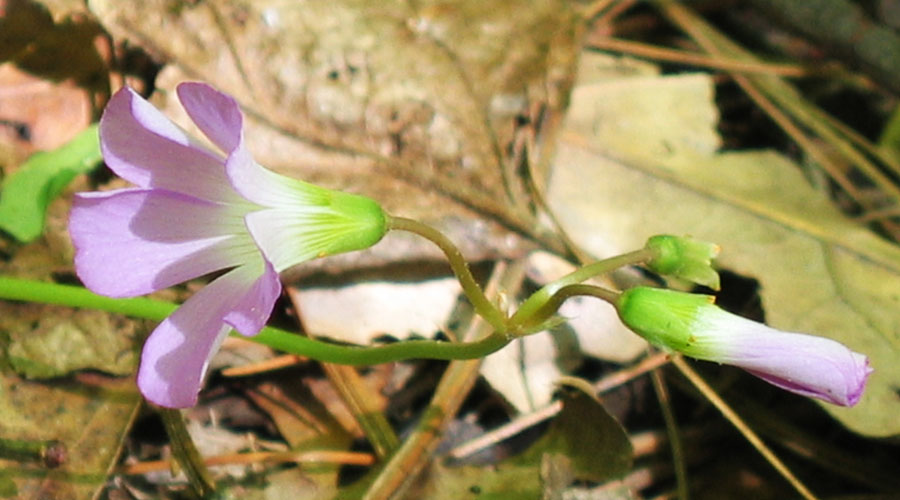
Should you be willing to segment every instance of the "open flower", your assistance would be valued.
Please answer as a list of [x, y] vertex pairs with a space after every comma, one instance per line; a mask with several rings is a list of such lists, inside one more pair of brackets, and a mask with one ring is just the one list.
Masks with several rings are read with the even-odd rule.
[[638, 286], [623, 293], [617, 303], [618, 313], [626, 325], [655, 345], [682, 353], [695, 358], [737, 366], [785, 390], [844, 406], [854, 406], [861, 397], [871, 370], [867, 356], [852, 351], [842, 344], [827, 338], [797, 333], [783, 332], [729, 313], [712, 304], [714, 297]]
[[385, 216], [377, 203], [364, 197], [329, 190], [268, 171], [256, 163], [247, 151], [242, 132], [242, 114], [235, 100], [202, 83], [183, 83], [177, 87], [178, 98], [194, 123], [221, 152], [203, 146], [132, 90], [124, 87], [112, 97], [100, 122], [100, 140], [105, 163], [117, 174], [138, 187], [76, 195], [68, 224], [76, 252], [75, 265], [79, 277], [91, 291], [116, 298], [142, 295], [213, 272], [228, 270], [194, 295], [154, 330], [144, 345], [138, 377], [138, 387], [148, 400], [165, 407], [188, 407], [194, 405], [209, 360], [231, 328], [245, 335], [257, 334], [268, 319], [281, 290], [278, 273], [291, 266], [316, 257], [365, 248], [379, 241], [385, 231]]

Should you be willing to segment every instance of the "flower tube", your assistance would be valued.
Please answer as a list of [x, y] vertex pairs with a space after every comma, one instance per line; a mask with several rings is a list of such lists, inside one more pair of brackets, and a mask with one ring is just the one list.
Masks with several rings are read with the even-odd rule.
[[867, 356], [852, 351], [842, 344], [827, 338], [797, 333], [783, 332], [727, 312], [714, 305], [712, 296], [700, 295], [646, 287], [637, 287], [623, 292], [617, 303], [618, 313], [626, 325], [655, 345], [699, 359], [737, 366], [785, 390], [843, 406], [854, 406], [861, 398], [868, 376], [872, 371]]
[[385, 216], [377, 202], [361, 196], [329, 190], [274, 173], [256, 163], [247, 150], [243, 135], [243, 116], [235, 100], [203, 83], [182, 83], [176, 92], [188, 115], [219, 152], [201, 144], [128, 87], [113, 95], [100, 122], [100, 143], [105, 163], [118, 175], [137, 187], [75, 195], [68, 226], [75, 248], [75, 265], [78, 276], [91, 291], [111, 297], [129, 297], [145, 294], [214, 272], [225, 271], [184, 303], [152, 332], [143, 348], [137, 380], [141, 392], [150, 401], [164, 407], [180, 408], [194, 406], [209, 360], [231, 328], [247, 336], [257, 334], [266, 323], [282, 290], [278, 273], [298, 263], [318, 257], [366, 248], [378, 242], [386, 231]]

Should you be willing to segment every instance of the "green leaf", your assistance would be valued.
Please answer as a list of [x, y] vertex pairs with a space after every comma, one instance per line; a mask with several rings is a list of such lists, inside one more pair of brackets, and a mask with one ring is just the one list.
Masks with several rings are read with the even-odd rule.
[[541, 498], [541, 479], [539, 467], [533, 465], [525, 466], [518, 466], [502, 464], [494, 467], [467, 466], [461, 467], [449, 467], [436, 463], [430, 469], [427, 482], [419, 488], [414, 490], [407, 498], [426, 498], [436, 500], [452, 500], [468, 498], [488, 500], [495, 500], [529, 498]]
[[624, 429], [595, 397], [573, 386], [567, 386], [562, 399], [564, 408], [553, 422], [548, 432], [523, 453], [511, 461], [518, 465], [534, 464], [546, 464], [548, 459], [552, 462], [559, 462], [552, 457], [563, 456], [567, 458], [571, 474], [575, 479], [601, 482], [625, 475], [631, 469], [633, 450], [629, 439]]
[[900, 434], [899, 403], [895, 388], [900, 385], [900, 284], [900, 250], [840, 213], [824, 194], [813, 189], [801, 175], [799, 166], [772, 151], [719, 152], [712, 79], [701, 74], [663, 77], [624, 77], [583, 85], [574, 91], [563, 139], [558, 146], [548, 200], [572, 239], [600, 257], [641, 247], [648, 236], [661, 233], [686, 234], [721, 245], [718, 266], [758, 280], [767, 323], [778, 329], [817, 334], [840, 341], [856, 351], [868, 355], [875, 370], [860, 404], [850, 409], [822, 403], [823, 408], [853, 430], [873, 437]]
[[29, 242], [40, 236], [43, 231], [46, 211], [49, 204], [68, 184], [76, 175], [89, 171], [101, 161], [98, 132], [96, 123], [84, 130], [68, 143], [53, 151], [35, 153], [12, 175], [5, 180], [0, 197], [0, 228], [22, 242]]

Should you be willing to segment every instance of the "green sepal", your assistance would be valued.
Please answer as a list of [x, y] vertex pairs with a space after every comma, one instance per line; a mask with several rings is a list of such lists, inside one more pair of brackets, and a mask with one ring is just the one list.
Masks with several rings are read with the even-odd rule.
[[647, 263], [647, 267], [656, 273], [685, 280], [717, 290], [721, 287], [718, 273], [712, 266], [712, 259], [718, 255], [719, 249], [717, 245], [686, 236], [658, 235], [650, 238], [647, 242], [645, 248], [653, 251], [654, 257]]
[[708, 295], [694, 294], [650, 287], [636, 287], [627, 290], [621, 294], [616, 304], [619, 316], [625, 325], [652, 344], [672, 351], [686, 351], [696, 342], [692, 332], [698, 315], [702, 310], [713, 307], [714, 297]]
[[323, 249], [319, 256], [331, 255], [365, 249], [370, 247], [380, 241], [387, 231], [387, 218], [381, 206], [375, 201], [367, 197], [338, 191], [331, 191], [328, 206], [329, 210], [327, 216], [329, 220], [322, 225], [323, 229], [335, 233], [327, 247]]

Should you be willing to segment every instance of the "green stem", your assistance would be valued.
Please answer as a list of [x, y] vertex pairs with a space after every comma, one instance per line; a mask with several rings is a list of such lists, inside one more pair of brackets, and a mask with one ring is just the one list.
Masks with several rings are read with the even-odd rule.
[[400, 217], [388, 216], [388, 229], [393, 230], [400, 230], [414, 233], [431, 241], [439, 247], [445, 255], [466, 296], [472, 304], [476, 312], [486, 320], [494, 328], [495, 335], [505, 333], [507, 329], [507, 318], [487, 297], [473, 276], [466, 261], [457, 247], [445, 236], [434, 228], [414, 220]]
[[[541, 311], [546, 303], [552, 299], [554, 295], [565, 287], [581, 283], [591, 278], [625, 266], [644, 262], [654, 257], [654, 251], [645, 248], [592, 263], [578, 269], [546, 285], [529, 297], [509, 320], [509, 325], [522, 325], [535, 323], [530, 318]], [[591, 293], [578, 292], [574, 295], [595, 295], [604, 300], [610, 301], [605, 297]], [[616, 292], [606, 290], [610, 293]], [[564, 296], [563, 300], [569, 296]], [[558, 309], [560, 302], [556, 307]]]
[[[257, 335], [248, 339], [284, 352], [305, 356], [321, 361], [351, 365], [370, 365], [410, 359], [436, 359], [447, 360], [480, 358], [498, 350], [509, 342], [503, 334], [496, 333], [476, 342], [462, 342], [456, 343], [425, 340], [405, 341], [381, 346], [365, 347], [341, 345], [312, 339], [273, 327], [266, 327]], [[95, 294], [81, 287], [13, 278], [0, 276], [0, 299], [24, 301], [100, 310], [148, 320], [161, 321], [177, 308], [178, 304], [147, 298], [111, 298]]]
[[170, 441], [172, 455], [185, 473], [195, 493], [202, 499], [211, 498], [216, 491], [215, 482], [187, 430], [182, 413], [179, 409], [160, 408], [159, 412]]
[[0, 438], [0, 458], [19, 461], [39, 461], [49, 468], [57, 467], [65, 463], [67, 459], [67, 450], [64, 444], [57, 440], [39, 440], [35, 441], [6, 438]]
[[530, 334], [543, 329], [545, 322], [555, 315], [563, 303], [568, 299], [575, 296], [588, 296], [595, 297], [615, 305], [620, 293], [616, 291], [592, 285], [576, 284], [562, 287], [530, 314], [526, 316], [518, 316], [518, 312], [511, 318], [509, 327], [511, 335], [518, 337]]

